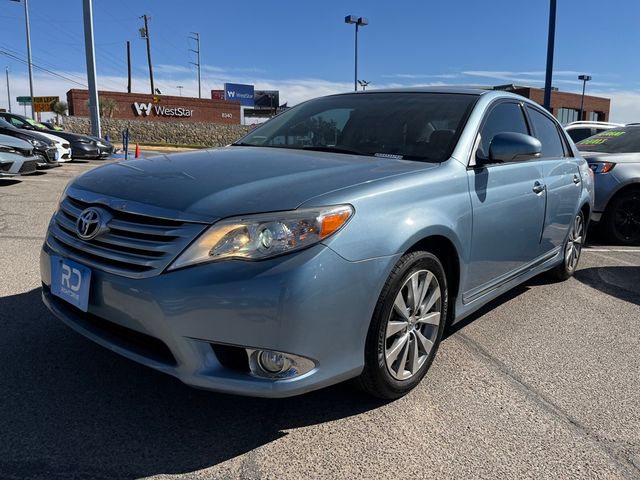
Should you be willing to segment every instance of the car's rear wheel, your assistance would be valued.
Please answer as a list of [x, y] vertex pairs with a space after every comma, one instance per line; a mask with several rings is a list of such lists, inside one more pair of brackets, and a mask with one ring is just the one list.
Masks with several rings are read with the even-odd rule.
[[365, 368], [358, 380], [363, 389], [374, 396], [386, 399], [394, 399], [406, 394], [418, 384], [426, 373], [433, 360], [441, 340], [447, 316], [448, 303], [447, 284], [443, 267], [439, 259], [429, 252], [417, 251], [405, 255], [399, 260], [387, 280], [377, 303], [368, 334], [365, 349]]
[[563, 262], [551, 271], [552, 275], [561, 280], [565, 280], [573, 276], [577, 268], [583, 246], [585, 242], [586, 234], [584, 216], [581, 210], [575, 217], [569, 229], [568, 235], [563, 250]]
[[626, 245], [632, 245], [640, 243], [640, 190], [633, 190], [620, 193], [614, 198], [608, 206], [604, 221], [604, 225], [606, 233], [609, 239], [614, 242]]

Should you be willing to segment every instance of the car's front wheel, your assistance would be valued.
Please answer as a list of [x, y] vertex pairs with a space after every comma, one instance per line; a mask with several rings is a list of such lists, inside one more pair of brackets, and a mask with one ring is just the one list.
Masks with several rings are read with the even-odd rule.
[[441, 340], [447, 316], [448, 302], [447, 282], [442, 264], [437, 257], [428, 252], [416, 251], [404, 255], [395, 266], [385, 284], [376, 306], [368, 334], [365, 349], [365, 368], [358, 381], [364, 390], [375, 396], [386, 399], [394, 399], [406, 394], [418, 384], [424, 376], [433, 360]]

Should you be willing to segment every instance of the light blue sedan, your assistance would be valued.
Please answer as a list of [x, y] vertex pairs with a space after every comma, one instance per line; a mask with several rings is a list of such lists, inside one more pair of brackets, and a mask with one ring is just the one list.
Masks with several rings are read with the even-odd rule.
[[563, 280], [575, 273], [592, 207], [593, 174], [557, 121], [530, 100], [504, 92], [440, 88], [365, 92], [330, 96], [308, 101], [277, 116], [227, 148], [109, 164], [77, 177], [67, 188], [49, 226], [40, 261], [44, 301], [53, 313], [78, 332], [126, 357], [172, 375], [192, 386], [218, 391], [268, 397], [292, 396], [353, 378], [369, 393], [384, 398], [397, 398], [419, 384], [433, 360], [446, 327], [461, 320], [502, 293], [547, 270]]

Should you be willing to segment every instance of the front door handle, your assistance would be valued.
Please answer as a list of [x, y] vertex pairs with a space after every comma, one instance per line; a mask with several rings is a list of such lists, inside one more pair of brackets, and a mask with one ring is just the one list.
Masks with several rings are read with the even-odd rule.
[[545, 185], [541, 183], [538, 181], [537, 180], [534, 184], [532, 189], [534, 193], [538, 194], [545, 190]]
[[574, 185], [575, 183], [576, 185], [580, 183], [580, 177], [576, 174], [574, 174], [573, 181]]

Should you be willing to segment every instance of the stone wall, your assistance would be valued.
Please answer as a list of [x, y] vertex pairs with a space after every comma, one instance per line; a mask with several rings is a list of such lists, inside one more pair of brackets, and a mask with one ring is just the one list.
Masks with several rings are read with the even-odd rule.
[[[105, 118], [101, 119], [102, 136], [109, 135], [111, 141], [119, 144], [122, 140], [122, 132], [125, 128], [129, 128], [129, 140], [131, 146], [136, 143], [145, 144], [176, 144], [183, 145], [224, 146], [235, 141], [250, 130], [251, 126], [218, 124], [212, 123], [175, 122], [143, 120], [128, 120]], [[63, 123], [65, 130], [76, 133], [90, 134], [90, 121], [87, 117], [65, 116]]]

